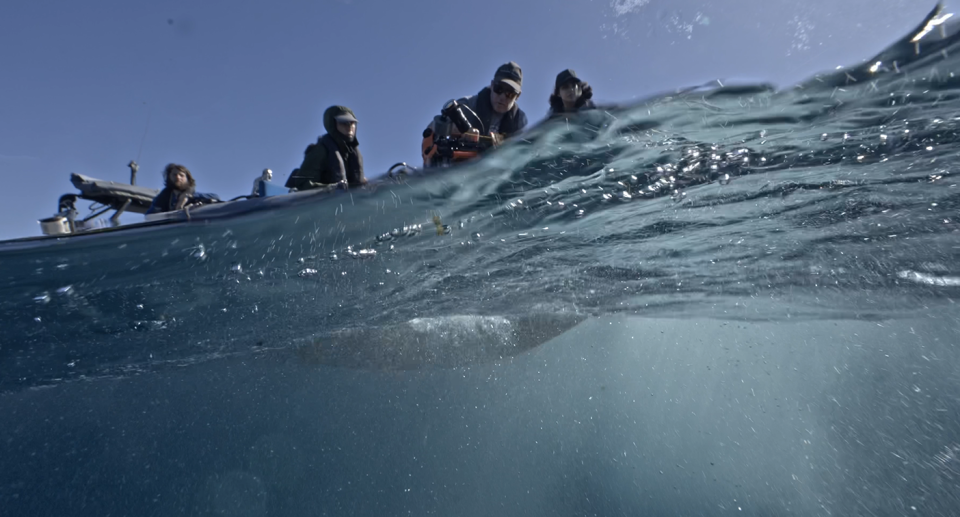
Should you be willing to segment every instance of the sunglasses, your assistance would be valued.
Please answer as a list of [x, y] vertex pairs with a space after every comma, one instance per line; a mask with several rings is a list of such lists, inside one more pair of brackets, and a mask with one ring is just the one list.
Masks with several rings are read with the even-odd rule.
[[516, 99], [519, 95], [519, 93], [512, 89], [502, 84], [498, 84], [493, 87], [494, 94], [495, 93], [498, 95], [503, 95], [510, 99]]

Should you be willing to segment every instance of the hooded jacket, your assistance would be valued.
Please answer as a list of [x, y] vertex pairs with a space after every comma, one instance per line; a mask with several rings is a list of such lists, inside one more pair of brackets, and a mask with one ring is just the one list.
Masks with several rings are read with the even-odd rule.
[[323, 122], [327, 133], [306, 148], [303, 161], [299, 168], [294, 169], [284, 187], [305, 190], [346, 181], [350, 187], [360, 186], [367, 183], [363, 170], [363, 159], [358, 147], [358, 141], [355, 137], [349, 141], [337, 128], [336, 117], [345, 114], [354, 115], [351, 109], [341, 106], [332, 106], [324, 112]]
[[597, 109], [592, 100], [593, 92], [592, 87], [586, 82], [582, 83], [582, 92], [575, 105], [575, 108], [569, 112], [565, 110], [562, 99], [556, 92], [549, 97], [550, 108], [548, 112], [548, 118], [560, 115], [566, 113], [573, 113], [586, 110]]

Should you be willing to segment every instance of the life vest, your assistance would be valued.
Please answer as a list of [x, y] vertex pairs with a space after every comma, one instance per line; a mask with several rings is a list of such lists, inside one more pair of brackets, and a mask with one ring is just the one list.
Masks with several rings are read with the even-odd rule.
[[327, 149], [327, 160], [328, 170], [336, 175], [335, 181], [328, 182], [324, 181], [326, 183], [335, 183], [339, 181], [346, 181], [351, 185], [358, 185], [362, 183], [364, 178], [363, 169], [363, 159], [359, 149], [356, 150], [357, 162], [356, 167], [351, 170], [348, 169], [348, 160], [345, 160], [340, 147], [332, 136], [326, 134], [317, 142]]

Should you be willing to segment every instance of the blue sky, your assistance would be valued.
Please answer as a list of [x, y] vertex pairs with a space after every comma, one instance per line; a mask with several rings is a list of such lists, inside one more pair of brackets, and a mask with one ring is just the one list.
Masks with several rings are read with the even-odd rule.
[[368, 177], [376, 177], [397, 160], [419, 164], [420, 132], [447, 99], [475, 93], [490, 81], [496, 66], [513, 59], [524, 69], [524, 91], [519, 103], [533, 123], [543, 118], [556, 73], [570, 66], [594, 86], [597, 101], [622, 102], [719, 78], [766, 81], [785, 86], [823, 70], [867, 59], [916, 25], [935, 3], [910, 0], [559, 0], [489, 0], [484, 2], [409, 0], [332, 0], [252, 2], [198, 0], [161, 2], [39, 0], [6, 4], [0, 10], [0, 172], [10, 194], [0, 208], [0, 239], [40, 234], [36, 220], [53, 214], [58, 196], [73, 190], [68, 173], [76, 172], [107, 180], [128, 181], [128, 161], [139, 159], [138, 185], [160, 187], [162, 167], [169, 162], [183, 163], [194, 172], [200, 190], [228, 198], [247, 193], [262, 168], [271, 168], [280, 184], [302, 159], [304, 147], [322, 133], [321, 112], [332, 103], [351, 106], [360, 121], [358, 132]]

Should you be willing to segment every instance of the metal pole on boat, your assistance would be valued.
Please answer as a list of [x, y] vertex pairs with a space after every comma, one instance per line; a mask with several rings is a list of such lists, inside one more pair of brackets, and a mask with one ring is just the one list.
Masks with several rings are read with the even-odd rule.
[[131, 199], [127, 199], [120, 208], [118, 208], [114, 214], [110, 219], [111, 226], [115, 227], [119, 225], [119, 218], [130, 205], [133, 201]]
[[130, 185], [135, 185], [137, 171], [138, 173], [139, 165], [132, 159], [128, 165], [131, 170]]

